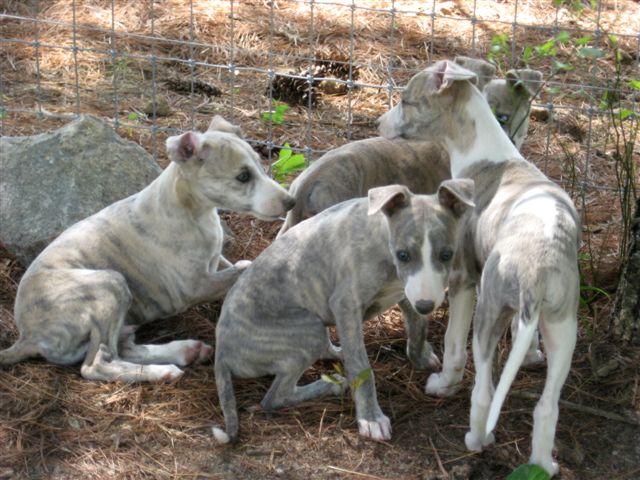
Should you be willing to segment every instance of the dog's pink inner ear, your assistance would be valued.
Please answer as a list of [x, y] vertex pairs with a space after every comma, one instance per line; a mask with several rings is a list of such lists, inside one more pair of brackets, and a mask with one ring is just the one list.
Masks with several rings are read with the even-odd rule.
[[195, 153], [197, 148], [195, 136], [190, 132], [188, 132], [181, 137], [179, 141], [178, 150], [178, 156], [180, 160], [186, 160], [192, 157]]

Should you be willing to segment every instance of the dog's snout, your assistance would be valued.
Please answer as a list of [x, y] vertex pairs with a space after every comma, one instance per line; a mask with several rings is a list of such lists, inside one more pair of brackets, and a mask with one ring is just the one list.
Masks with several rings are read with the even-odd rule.
[[420, 300], [416, 302], [415, 307], [416, 311], [421, 314], [425, 315], [430, 313], [434, 310], [435, 306], [434, 302], [430, 300]]
[[291, 196], [287, 196], [283, 201], [283, 205], [286, 211], [292, 210], [296, 203], [296, 202], [295, 198]]

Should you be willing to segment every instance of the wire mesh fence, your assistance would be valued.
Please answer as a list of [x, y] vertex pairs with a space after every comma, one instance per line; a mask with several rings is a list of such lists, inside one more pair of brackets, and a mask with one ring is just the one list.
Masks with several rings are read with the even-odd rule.
[[[462, 55], [493, 59], [502, 77], [508, 69], [526, 66], [542, 71], [546, 80], [533, 104], [534, 120], [522, 153], [573, 194], [600, 257], [616, 257], [621, 195], [615, 157], [620, 133], [637, 128], [638, 96], [637, 84], [640, 50], [640, 9], [637, 2], [522, 0], [497, 2], [485, 0], [463, 1], [304, 0], [290, 1], [187, 0], [123, 1], [34, 1], [20, 2], [4, 1], [1, 11], [0, 134], [21, 135], [50, 130], [81, 114], [93, 114], [110, 121], [119, 133], [145, 146], [162, 165], [166, 160], [163, 143], [168, 134], [205, 127], [212, 115], [219, 113], [242, 127], [246, 136], [270, 165], [286, 144], [310, 160], [348, 141], [376, 135], [376, 119], [398, 100], [398, 92], [414, 74], [436, 60]], [[638, 162], [637, 150], [631, 156]]]

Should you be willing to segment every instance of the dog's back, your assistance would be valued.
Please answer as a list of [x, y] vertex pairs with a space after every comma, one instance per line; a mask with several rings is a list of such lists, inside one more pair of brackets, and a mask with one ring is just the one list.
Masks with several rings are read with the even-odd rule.
[[440, 182], [450, 177], [448, 157], [444, 150], [433, 142], [396, 140], [392, 141], [381, 137], [376, 137], [346, 144], [323, 155], [291, 183], [290, 192], [296, 199], [296, 205], [288, 214], [279, 236], [294, 225], [338, 203], [353, 198], [366, 196], [369, 189], [394, 183], [405, 185], [413, 192], [426, 194], [435, 192]]

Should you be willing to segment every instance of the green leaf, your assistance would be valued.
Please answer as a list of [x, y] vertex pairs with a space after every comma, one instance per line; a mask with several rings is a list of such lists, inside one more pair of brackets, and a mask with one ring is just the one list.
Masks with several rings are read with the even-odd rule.
[[571, 38], [569, 33], [565, 31], [558, 33], [558, 35], [554, 38], [555, 42], [559, 43], [564, 44], [569, 42]]
[[554, 60], [554, 66], [556, 70], [561, 71], [569, 71], [573, 69], [573, 67], [568, 63], [563, 63], [556, 60]]
[[359, 373], [354, 379], [351, 384], [351, 386], [352, 390], [356, 390], [361, 387], [364, 382], [369, 378], [370, 378], [372, 374], [372, 370], [371, 368], [367, 368]]
[[524, 50], [522, 56], [524, 61], [526, 62], [531, 59], [531, 58], [533, 54], [533, 47], [529, 46], [526, 46]]
[[578, 50], [578, 54], [583, 57], [588, 58], [600, 58], [605, 56], [605, 54], [601, 49], [590, 47], [583, 47]]
[[344, 369], [341, 363], [337, 362], [333, 362], [332, 366], [337, 373], [344, 376], [345, 374]]
[[341, 385], [344, 381], [335, 378], [335, 377], [325, 374], [321, 374], [321, 380], [325, 381], [325, 382], [337, 385]]
[[134, 122], [138, 120], [139, 119], [139, 115], [135, 112], [132, 112], [128, 114], [128, 120]]
[[540, 466], [531, 464], [521, 465], [512, 472], [507, 478], [507, 480], [549, 480], [550, 478], [549, 474]]
[[556, 7], [560, 7], [562, 5], [563, 1], [564, 0], [553, 0], [553, 5]]
[[634, 79], [633, 79], [629, 82], [629, 86], [634, 89], [639, 90], [640, 90], [640, 80]]
[[581, 37], [576, 40], [576, 44], [580, 46], [584, 46], [588, 44], [592, 39], [592, 37], [590, 36], [585, 36]]
[[607, 37], [610, 43], [614, 46], [616, 46], [618, 43], [618, 38], [617, 36], [613, 34], [609, 34]]

